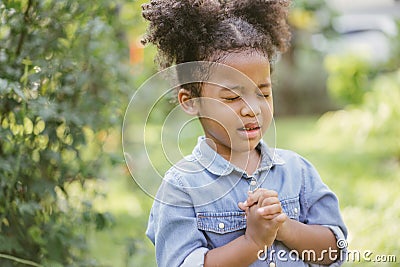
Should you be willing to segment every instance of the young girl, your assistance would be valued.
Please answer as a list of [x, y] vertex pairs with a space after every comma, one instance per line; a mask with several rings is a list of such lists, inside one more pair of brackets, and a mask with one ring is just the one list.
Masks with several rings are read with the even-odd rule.
[[[286, 18], [290, 2], [283, 0], [239, 0], [235, 1], [201, 0], [153, 0], [148, 4], [143, 5], [143, 17], [151, 22], [144, 43], [154, 43], [159, 50], [158, 59], [161, 67], [198, 62], [204, 72], [205, 62], [210, 62], [205, 80], [183, 84], [178, 90], [178, 100], [183, 110], [187, 113], [198, 117], [204, 131], [192, 153], [167, 171], [151, 211], [147, 232], [148, 236], [155, 245], [157, 264], [161, 266], [306, 266], [316, 264], [338, 266], [343, 262], [345, 253], [344, 246], [338, 244], [345, 241], [347, 231], [340, 214], [336, 196], [322, 181], [312, 165], [294, 152], [270, 148], [261, 139], [271, 123], [273, 107], [270, 71], [277, 54], [286, 51], [290, 37]], [[191, 65], [184, 65], [178, 71], [178, 77], [183, 80], [183, 74]]]

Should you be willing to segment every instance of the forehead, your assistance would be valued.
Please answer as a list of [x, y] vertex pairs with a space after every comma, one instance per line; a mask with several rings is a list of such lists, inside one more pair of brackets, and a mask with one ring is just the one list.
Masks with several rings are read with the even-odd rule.
[[221, 85], [230, 85], [234, 86], [239, 85], [246, 86], [263, 83], [270, 83], [270, 66], [268, 58], [256, 51], [252, 50], [253, 51], [247, 51], [233, 52], [225, 55], [219, 59], [217, 63], [213, 68], [210, 77], [210, 82]]

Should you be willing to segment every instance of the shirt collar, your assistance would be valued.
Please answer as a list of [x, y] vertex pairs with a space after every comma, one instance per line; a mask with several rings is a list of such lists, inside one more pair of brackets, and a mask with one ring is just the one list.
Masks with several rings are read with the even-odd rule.
[[[220, 176], [228, 175], [234, 170], [242, 173], [246, 173], [225, 159], [207, 144], [205, 136], [199, 136], [197, 144], [193, 150], [192, 154], [199, 163], [203, 167], [213, 174]], [[261, 160], [260, 165], [256, 171], [256, 172], [260, 172], [271, 168], [275, 165], [281, 165], [285, 164], [284, 160], [277, 154], [275, 149], [269, 148], [266, 143], [261, 139], [256, 148], [260, 151], [261, 156]]]

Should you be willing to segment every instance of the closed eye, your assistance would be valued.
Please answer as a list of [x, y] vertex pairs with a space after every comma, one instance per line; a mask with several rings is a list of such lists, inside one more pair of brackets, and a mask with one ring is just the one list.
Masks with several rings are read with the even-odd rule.
[[262, 97], [267, 98], [271, 96], [271, 94], [258, 94], [258, 96]]
[[240, 98], [240, 96], [236, 96], [232, 97], [224, 97], [224, 99], [228, 101], [232, 101], [236, 100]]
[[232, 101], [236, 100], [240, 98], [240, 95], [236, 94], [229, 94], [231, 95], [222, 96], [222, 100], [223, 99], [227, 101]]

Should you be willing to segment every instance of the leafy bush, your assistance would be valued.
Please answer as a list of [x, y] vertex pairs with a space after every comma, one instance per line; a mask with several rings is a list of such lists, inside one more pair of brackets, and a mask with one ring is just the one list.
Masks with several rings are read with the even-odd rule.
[[[346, 142], [355, 140], [358, 144], [363, 145], [369, 141], [369, 147], [382, 152], [385, 156], [394, 157], [400, 160], [400, 139], [399, 134], [400, 108], [398, 104], [400, 101], [400, 63], [398, 55], [400, 54], [400, 36], [393, 37], [392, 50], [393, 57], [381, 65], [377, 66], [350, 55], [345, 56], [328, 56], [324, 62], [329, 74], [328, 81], [328, 88], [335, 98], [348, 105], [342, 110], [328, 113], [321, 118], [321, 128], [325, 134], [329, 134], [336, 137], [337, 142], [343, 141]], [[384, 140], [389, 146], [382, 145], [382, 140]], [[398, 28], [400, 31], [400, 23], [398, 23]]]
[[333, 97], [343, 105], [349, 105], [347, 104], [357, 105], [362, 103], [365, 93], [371, 90], [370, 82], [371, 76], [375, 74], [370, 63], [355, 55], [328, 55], [325, 59], [325, 66], [329, 74], [327, 81], [327, 86], [328, 90]]
[[[118, 17], [118, 5], [116, 1], [24, 0], [2, 0], [0, 6], [0, 266], [16, 266], [22, 259], [53, 266], [74, 266], [95, 264], [85, 258], [85, 246], [84, 229], [94, 225], [100, 230], [110, 223], [110, 214], [95, 211], [90, 200], [100, 193], [87, 182], [97, 178], [105, 157], [102, 153], [102, 144], [107, 136], [107, 130], [122, 119], [121, 99], [125, 99], [129, 77], [127, 64], [122, 63], [128, 54], [122, 30], [127, 25], [122, 25]], [[72, 190], [80, 197], [71, 199]]]
[[[376, 150], [380, 150], [385, 154], [389, 156], [394, 156], [400, 159], [400, 139], [399, 135], [400, 127], [398, 121], [400, 121], [400, 108], [398, 104], [400, 100], [400, 92], [398, 89], [400, 85], [400, 70], [386, 74], [381, 74], [371, 81], [371, 90], [364, 95], [362, 105], [356, 106], [350, 106], [343, 110], [327, 113], [321, 118], [320, 123], [321, 129], [324, 135], [336, 136], [336, 142], [354, 142], [361, 146], [368, 142], [370, 147]], [[385, 139], [385, 144], [390, 144], [390, 146], [383, 146], [381, 142]]]

